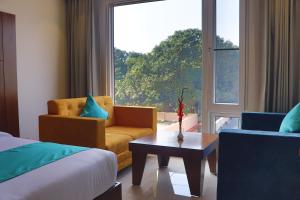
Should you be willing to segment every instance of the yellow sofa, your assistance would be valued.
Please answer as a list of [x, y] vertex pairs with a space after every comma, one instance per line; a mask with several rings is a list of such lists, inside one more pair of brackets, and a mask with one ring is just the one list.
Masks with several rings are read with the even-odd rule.
[[94, 98], [100, 106], [109, 112], [109, 118], [106, 120], [95, 118], [87, 118], [79, 116], [86, 102], [86, 98], [59, 99], [55, 100], [50, 100], [48, 103], [48, 114], [39, 116], [39, 136], [41, 141], [46, 141], [88, 147], [105, 149], [113, 152], [117, 154], [118, 162], [118, 169], [120, 170], [130, 165], [132, 161], [131, 153], [128, 148], [128, 142], [138, 138], [156, 133], [157, 125], [157, 112], [155, 107], [140, 107], [118, 106], [113, 105], [112, 97], [106, 96], [99, 96]]

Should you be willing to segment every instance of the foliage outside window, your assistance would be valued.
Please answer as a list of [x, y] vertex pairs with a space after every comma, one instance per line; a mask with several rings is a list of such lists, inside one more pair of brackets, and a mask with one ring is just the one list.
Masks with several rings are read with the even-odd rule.
[[[175, 112], [177, 107], [177, 97], [183, 87], [189, 88], [185, 95], [186, 112], [193, 113], [200, 113], [202, 102], [202, 54], [202, 31], [198, 29], [181, 30], [176, 32], [158, 45], [154, 47], [150, 53], [128, 52], [116, 48], [114, 49], [115, 83], [115, 100], [117, 104], [128, 105], [156, 106], [160, 112]], [[220, 77], [218, 80], [217, 90], [221, 98], [236, 100], [234, 99], [238, 94], [238, 88], [233, 86], [236, 82], [237, 65], [231, 65], [237, 62], [238, 52], [234, 51], [226, 54], [220, 54], [217, 61], [219, 66], [225, 66], [216, 71], [216, 76]], [[217, 36], [218, 46], [222, 48], [236, 48], [233, 43]], [[232, 95], [232, 87], [234, 87], [234, 95]]]

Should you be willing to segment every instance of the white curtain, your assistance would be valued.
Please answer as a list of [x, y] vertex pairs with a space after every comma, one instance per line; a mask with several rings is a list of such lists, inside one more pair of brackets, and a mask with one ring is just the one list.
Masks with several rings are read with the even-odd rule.
[[68, 64], [69, 86], [69, 97], [78, 97], [87, 96], [88, 94], [95, 95], [102, 95], [104, 92], [103, 88], [105, 87], [105, 79], [103, 79], [103, 67], [100, 62], [100, 30], [99, 32], [100, 24], [100, 17], [99, 13], [100, 9], [100, 0], [66, 0], [66, 22], [67, 30]]
[[300, 62], [299, 57], [300, 41], [300, 25], [299, 21], [300, 15], [300, 2], [296, 0], [247, 0], [246, 23], [246, 75], [246, 100], [245, 102], [246, 110], [251, 111], [286, 112], [300, 100], [299, 73]]

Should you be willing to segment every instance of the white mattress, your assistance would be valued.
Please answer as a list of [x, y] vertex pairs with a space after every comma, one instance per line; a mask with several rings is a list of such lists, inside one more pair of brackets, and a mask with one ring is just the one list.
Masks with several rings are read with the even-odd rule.
[[[117, 171], [117, 162], [115, 154], [108, 151], [97, 149], [91, 149], [89, 150], [80, 152], [71, 156], [62, 159], [39, 168], [27, 173], [4, 182], [0, 183], [0, 200], [91, 200], [103, 193], [111, 187], [113, 186], [116, 181]], [[22, 139], [9, 136], [4, 134], [0, 134], [0, 151], [1, 151], [26, 144], [37, 142], [32, 140]], [[1, 169], [1, 162], [0, 164], [0, 171]]]

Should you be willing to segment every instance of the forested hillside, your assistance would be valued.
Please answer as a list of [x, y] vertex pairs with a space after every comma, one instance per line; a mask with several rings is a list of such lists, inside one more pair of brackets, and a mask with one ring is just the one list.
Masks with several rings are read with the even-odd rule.
[[[118, 49], [114, 49], [115, 71], [115, 98], [117, 104], [132, 105], [145, 105], [156, 106], [160, 111], [171, 112], [176, 110], [178, 95], [183, 87], [188, 88], [185, 94], [185, 101], [187, 112], [197, 112], [201, 109], [202, 83], [202, 31], [197, 29], [189, 29], [182, 31], [177, 31], [159, 44], [149, 53], [145, 54], [134, 52], [128, 52]], [[236, 67], [230, 63], [238, 62], [238, 52], [234, 51], [220, 55], [222, 59], [218, 59], [217, 64], [220, 66], [216, 72], [218, 77], [222, 78], [217, 85], [217, 91], [220, 95], [220, 97], [230, 101], [230, 98], [235, 98], [232, 93], [232, 89], [236, 83], [235, 76], [231, 75], [237, 71]], [[217, 37], [218, 47], [235, 47], [232, 43], [221, 38]]]

